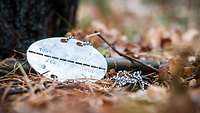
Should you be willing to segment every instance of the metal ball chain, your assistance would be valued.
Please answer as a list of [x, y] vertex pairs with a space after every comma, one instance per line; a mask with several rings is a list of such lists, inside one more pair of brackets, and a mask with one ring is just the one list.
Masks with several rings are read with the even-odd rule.
[[133, 85], [137, 87], [138, 87], [143, 90], [151, 84], [147, 81], [143, 79], [146, 78], [142, 75], [142, 71], [136, 71], [132, 73], [127, 71], [119, 71], [116, 76], [112, 77], [111, 80], [115, 82], [117, 87], [123, 87], [129, 85]]

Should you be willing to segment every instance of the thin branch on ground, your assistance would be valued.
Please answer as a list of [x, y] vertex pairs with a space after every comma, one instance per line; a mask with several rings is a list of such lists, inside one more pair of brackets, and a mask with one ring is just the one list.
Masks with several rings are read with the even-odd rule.
[[158, 69], [155, 68], [142, 62], [137, 59], [133, 58], [122, 53], [115, 49], [116, 48], [112, 46], [114, 45], [112, 45], [106, 40], [105, 39], [100, 33], [101, 32], [95, 31], [96, 35], [100, 38], [114, 51], [119, 55], [129, 60], [133, 63], [133, 62], [137, 62], [137, 63], [142, 65], [148, 68], [149, 68], [157, 73], [158, 73]]

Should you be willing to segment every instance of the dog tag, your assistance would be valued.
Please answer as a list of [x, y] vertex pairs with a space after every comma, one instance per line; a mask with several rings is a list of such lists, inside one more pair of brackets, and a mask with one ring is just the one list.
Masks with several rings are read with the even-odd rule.
[[79, 79], [84, 78], [98, 80], [102, 78], [104, 78], [103, 77], [107, 71], [107, 64], [106, 60], [101, 53], [97, 51], [94, 47], [85, 42], [80, 41], [76, 39], [68, 39], [65, 37], [52, 37], [54, 38], [49, 38], [37, 41], [30, 46], [27, 51], [27, 59], [29, 63], [35, 71], [40, 72], [38, 73], [43, 74], [49, 78], [51, 78], [55, 79], [55, 78], [60, 81], [64, 81], [68, 79]]

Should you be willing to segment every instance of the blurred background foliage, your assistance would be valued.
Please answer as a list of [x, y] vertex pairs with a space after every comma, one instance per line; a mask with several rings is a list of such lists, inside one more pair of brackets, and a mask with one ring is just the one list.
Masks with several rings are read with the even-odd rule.
[[137, 39], [139, 33], [140, 34], [141, 34], [145, 31], [150, 28], [159, 26], [168, 27], [172, 27], [184, 30], [191, 28], [194, 28], [199, 29], [200, 23], [200, 0], [81, 0], [78, 15], [78, 26], [81, 28], [85, 28], [89, 26], [94, 23], [94, 21], [105, 23], [107, 27], [108, 26], [110, 27], [117, 28], [120, 32], [128, 37], [128, 39], [132, 40], [133, 39]]

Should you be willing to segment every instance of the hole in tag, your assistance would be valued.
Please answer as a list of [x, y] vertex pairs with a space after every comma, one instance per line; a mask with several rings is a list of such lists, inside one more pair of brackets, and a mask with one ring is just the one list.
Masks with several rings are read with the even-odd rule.
[[67, 43], [68, 40], [66, 39], [61, 39], [60, 41], [63, 43]]
[[83, 44], [80, 42], [76, 42], [76, 45], [82, 47], [83, 47]]
[[57, 79], [59, 78], [55, 75], [53, 74], [49, 76], [53, 79]]

